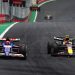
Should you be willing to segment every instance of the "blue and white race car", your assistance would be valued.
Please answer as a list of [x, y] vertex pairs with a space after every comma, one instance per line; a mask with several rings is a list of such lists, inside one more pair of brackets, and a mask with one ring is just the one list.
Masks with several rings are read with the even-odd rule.
[[23, 44], [20, 43], [20, 39], [16, 38], [0, 38], [0, 56], [4, 56], [9, 57], [7, 56], [16, 57], [24, 57], [22, 58], [26, 59], [27, 53], [26, 55], [27, 46]]

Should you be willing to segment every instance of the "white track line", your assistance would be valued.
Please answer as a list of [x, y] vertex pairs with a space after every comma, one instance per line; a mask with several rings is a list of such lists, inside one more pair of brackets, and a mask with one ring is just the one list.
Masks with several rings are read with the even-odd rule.
[[37, 15], [38, 13], [36, 9], [34, 21], [32, 22], [36, 22]]
[[16, 22], [12, 24], [8, 27], [6, 29], [0, 36], [0, 38], [3, 38], [4, 36], [9, 30], [11, 28], [16, 24], [19, 22]]
[[44, 4], [50, 2], [55, 1], [57, 0], [49, 0], [47, 1], [42, 3], [38, 5], [38, 7], [42, 6]]
[[[47, 1], [42, 3], [38, 5], [38, 7], [42, 6], [44, 4], [50, 2], [55, 1], [57, 0], [49, 0]], [[35, 18], [33, 22], [36, 22], [36, 17], [37, 19], [38, 12], [36, 10], [36, 13]]]

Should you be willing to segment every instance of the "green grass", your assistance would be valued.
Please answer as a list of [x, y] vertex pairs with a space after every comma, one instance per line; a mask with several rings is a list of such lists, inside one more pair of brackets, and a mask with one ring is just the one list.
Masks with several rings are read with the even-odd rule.
[[4, 30], [12, 24], [13, 24], [13, 22], [10, 22], [6, 23], [0, 24], [0, 34], [3, 33]]
[[32, 10], [31, 15], [29, 18], [29, 22], [33, 22], [35, 18], [36, 13], [35, 12], [37, 11], [33, 11]]

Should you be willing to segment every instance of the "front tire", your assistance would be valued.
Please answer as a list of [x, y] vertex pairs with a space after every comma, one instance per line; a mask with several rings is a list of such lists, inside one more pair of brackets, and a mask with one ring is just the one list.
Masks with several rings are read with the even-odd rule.
[[51, 56], [54, 56], [55, 54], [55, 48], [51, 48]]
[[26, 60], [27, 58], [27, 51], [26, 53], [27, 49], [27, 46], [23, 45], [22, 44], [20, 53], [23, 54], [24, 57], [22, 58]]
[[51, 56], [53, 56], [57, 55], [58, 51], [57, 45], [55, 43], [51, 49]]
[[47, 53], [50, 54], [51, 54], [51, 50], [52, 46], [48, 41], [47, 48]]

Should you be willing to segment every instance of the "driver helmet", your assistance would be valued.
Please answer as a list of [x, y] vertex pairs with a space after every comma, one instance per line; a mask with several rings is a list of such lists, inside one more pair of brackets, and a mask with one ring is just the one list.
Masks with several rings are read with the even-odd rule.
[[69, 40], [69, 35], [66, 35], [64, 40], [67, 41]]
[[10, 41], [10, 40], [7, 36], [6, 41]]
[[10, 44], [10, 40], [7, 36], [6, 40], [6, 44]]

